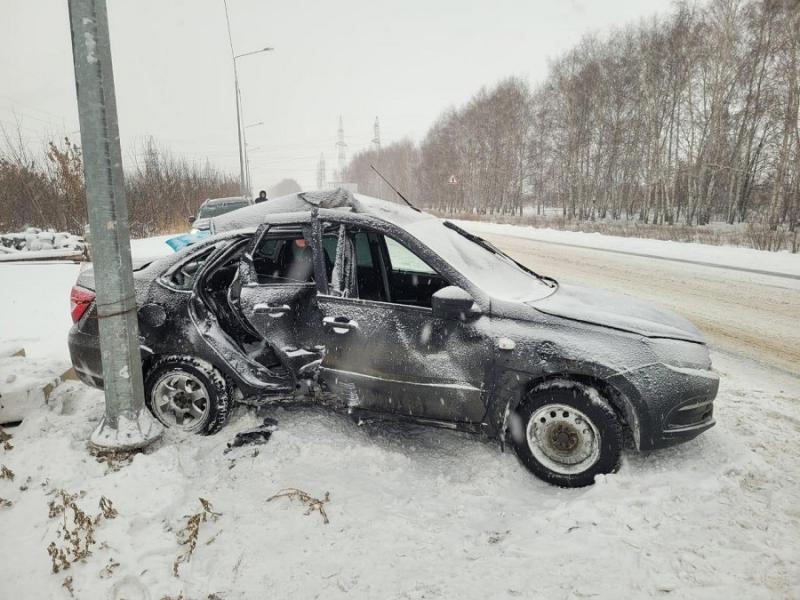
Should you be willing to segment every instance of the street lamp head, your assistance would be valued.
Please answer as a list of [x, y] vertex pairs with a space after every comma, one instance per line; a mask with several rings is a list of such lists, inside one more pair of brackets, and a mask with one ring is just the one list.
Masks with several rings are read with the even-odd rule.
[[269, 51], [273, 51], [275, 49], [272, 47], [264, 47], [264, 48], [244, 53], [236, 55], [233, 56], [234, 60], [235, 60], [242, 57], [252, 55]]

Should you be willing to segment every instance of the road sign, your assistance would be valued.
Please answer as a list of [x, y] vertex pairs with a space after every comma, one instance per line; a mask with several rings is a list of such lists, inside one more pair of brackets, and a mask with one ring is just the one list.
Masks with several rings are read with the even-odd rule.
[[448, 180], [448, 185], [456, 185], [458, 184], [457, 177], [456, 179], [455, 175], [451, 175]]

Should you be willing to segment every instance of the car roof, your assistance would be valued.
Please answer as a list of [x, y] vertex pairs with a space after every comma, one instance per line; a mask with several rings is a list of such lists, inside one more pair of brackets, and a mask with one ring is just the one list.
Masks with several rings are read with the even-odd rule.
[[251, 205], [211, 219], [211, 231], [217, 233], [251, 227], [257, 227], [265, 222], [286, 221], [282, 217], [290, 214], [299, 218], [308, 217], [313, 209], [325, 209], [366, 215], [399, 225], [405, 225], [422, 220], [435, 219], [435, 217], [412, 209], [403, 204], [391, 202], [351, 192], [342, 188], [332, 190], [312, 191], [294, 193], [261, 203]]
[[211, 199], [207, 199], [202, 205], [220, 205], [232, 203], [240, 203], [244, 202], [247, 203], [247, 199], [243, 197], [239, 196], [233, 197], [227, 197]]

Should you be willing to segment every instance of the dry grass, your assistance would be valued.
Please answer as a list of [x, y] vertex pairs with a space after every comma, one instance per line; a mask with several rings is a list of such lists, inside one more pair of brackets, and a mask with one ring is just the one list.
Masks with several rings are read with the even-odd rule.
[[115, 561], [110, 557], [108, 562], [103, 569], [99, 572], [99, 577], [103, 579], [109, 578], [113, 575], [114, 569], [120, 566], [120, 563]]
[[62, 587], [66, 589], [70, 596], [70, 597], [74, 598], [75, 596], [74, 594], [73, 579], [71, 576], [67, 576], [62, 583]]
[[[20, 133], [6, 132], [0, 125], [0, 231], [18, 231], [27, 226], [56, 229], [82, 235], [87, 219], [82, 153], [80, 148], [67, 138], [40, 150], [27, 148]], [[146, 237], [160, 233], [185, 232], [189, 227], [186, 218], [195, 212], [204, 199], [237, 195], [239, 188], [237, 178], [216, 168], [208, 162], [193, 161], [174, 155], [151, 138], [143, 142], [133, 155], [124, 159], [126, 196], [132, 237]]]
[[13, 446], [10, 441], [12, 439], [12, 435], [8, 433], [0, 427], [0, 443], [5, 451], [9, 451], [13, 449]]
[[177, 556], [173, 564], [173, 575], [178, 578], [180, 563], [189, 562], [197, 544], [201, 524], [206, 522], [210, 519], [216, 521], [222, 513], [215, 512], [210, 502], [203, 498], [199, 498], [202, 509], [200, 512], [185, 516], [186, 522], [184, 526], [178, 531], [177, 535], [178, 543], [185, 548], [184, 552]]
[[0, 465], [0, 479], [7, 479], [13, 481], [15, 477], [14, 472], [5, 465]]
[[267, 499], [268, 502], [285, 496], [291, 500], [296, 498], [307, 507], [303, 515], [308, 515], [315, 510], [319, 512], [322, 517], [325, 524], [329, 523], [328, 517], [324, 508], [324, 504], [328, 503], [330, 499], [329, 492], [326, 492], [322, 500], [312, 497], [307, 493], [296, 488], [286, 488]]
[[757, 223], [749, 223], [744, 227], [721, 227], [713, 225], [697, 225], [675, 224], [671, 225], [646, 223], [638, 220], [599, 220], [595, 221], [570, 219], [560, 215], [489, 216], [470, 213], [447, 214], [433, 212], [444, 218], [497, 223], [590, 233], [598, 233], [622, 237], [632, 237], [704, 244], [719, 246], [733, 246], [775, 251], [784, 250], [795, 253], [800, 251], [797, 233], [780, 227], [776, 229]]
[[126, 451], [114, 451], [102, 450], [89, 446], [89, 453], [96, 458], [97, 462], [105, 464], [107, 468], [107, 472], [114, 472], [118, 471], [123, 467], [129, 465], [132, 461], [136, 454], [141, 453], [141, 449]]
[[56, 536], [64, 542], [61, 546], [55, 541], [51, 542], [47, 549], [48, 554], [51, 558], [53, 574], [68, 569], [74, 563], [85, 560], [91, 553], [91, 548], [96, 544], [95, 533], [95, 527], [102, 518], [111, 519], [115, 518], [118, 514], [111, 501], [103, 495], [99, 502], [100, 512], [93, 518], [80, 508], [76, 502], [77, 498], [82, 497], [85, 493], [71, 494], [62, 489], [55, 492], [56, 498], [48, 504], [50, 518], [62, 518]]

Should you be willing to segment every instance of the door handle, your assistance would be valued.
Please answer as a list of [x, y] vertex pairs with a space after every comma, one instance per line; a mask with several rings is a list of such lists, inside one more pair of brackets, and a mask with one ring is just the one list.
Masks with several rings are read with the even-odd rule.
[[323, 325], [326, 329], [330, 329], [335, 333], [342, 335], [354, 330], [358, 330], [359, 328], [358, 323], [353, 320], [349, 320], [343, 317], [323, 317]]
[[259, 314], [267, 314], [273, 318], [279, 318], [291, 311], [291, 306], [284, 304], [280, 305], [276, 304], [260, 303], [253, 306], [254, 313]]

